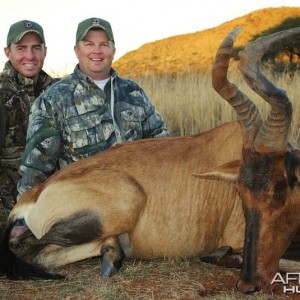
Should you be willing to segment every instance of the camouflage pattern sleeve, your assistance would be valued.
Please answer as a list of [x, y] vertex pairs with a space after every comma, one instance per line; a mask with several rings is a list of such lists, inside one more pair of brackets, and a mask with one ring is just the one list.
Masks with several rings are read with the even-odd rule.
[[151, 101], [141, 87], [134, 81], [116, 76], [113, 83], [115, 100], [114, 115], [122, 134], [125, 138], [125, 140], [133, 140], [149, 138], [168, 137], [169, 133], [162, 117], [156, 110]]
[[165, 123], [162, 117], [156, 110], [152, 104], [150, 99], [147, 96], [143, 90], [141, 89], [144, 101], [146, 114], [146, 118], [142, 124], [143, 128], [143, 138], [155, 138], [168, 137], [169, 133]]
[[4, 105], [0, 98], [0, 166], [1, 164], [1, 158], [2, 148], [5, 143], [6, 130], [6, 115]]
[[27, 133], [27, 140], [26, 147], [21, 159], [20, 168], [20, 172], [22, 176], [18, 184], [18, 190], [19, 194], [18, 198], [28, 189], [41, 182], [45, 181], [56, 169], [59, 154], [60, 142], [60, 132], [57, 126], [53, 112], [51, 103], [44, 94], [36, 99], [32, 106]]

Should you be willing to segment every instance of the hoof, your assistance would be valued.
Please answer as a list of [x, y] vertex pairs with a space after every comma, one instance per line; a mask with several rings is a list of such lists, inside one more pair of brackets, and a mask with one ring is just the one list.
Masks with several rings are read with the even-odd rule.
[[116, 273], [117, 271], [117, 270], [112, 262], [107, 257], [103, 257], [99, 260], [101, 261], [100, 273], [101, 275], [106, 277], [110, 277]]

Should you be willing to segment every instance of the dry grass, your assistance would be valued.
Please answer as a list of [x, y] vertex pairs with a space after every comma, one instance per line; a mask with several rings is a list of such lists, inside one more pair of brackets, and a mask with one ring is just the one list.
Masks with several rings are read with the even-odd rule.
[[272, 295], [260, 293], [244, 296], [235, 290], [235, 285], [239, 271], [233, 269], [229, 269], [199, 262], [197, 259], [188, 259], [175, 260], [163, 259], [147, 262], [143, 261], [127, 261], [121, 269], [114, 277], [108, 278], [103, 278], [98, 275], [99, 267], [99, 261], [95, 258], [67, 266], [60, 270], [63, 274], [67, 274], [67, 279], [60, 281], [9, 281], [0, 277], [0, 294], [1, 300], [30, 300], [74, 299], [136, 300], [179, 299], [185, 300], [204, 299], [210, 300], [215, 299], [239, 300], [244, 299], [270, 300], [277, 299], [292, 299], [277, 290]]
[[[218, 95], [213, 89], [211, 83], [211, 76], [210, 72], [203, 72], [198, 73], [194, 72], [176, 76], [154, 76], [146, 78], [134, 78], [144, 89], [158, 110], [162, 115], [170, 131], [172, 136], [180, 136], [196, 134], [213, 128], [228, 121], [236, 120], [236, 114], [229, 104]], [[283, 76], [276, 78], [272, 76], [270, 72], [266, 72], [271, 80], [279, 87], [286, 90], [288, 96], [293, 105], [293, 114], [292, 127], [289, 141], [296, 145], [300, 145], [300, 105], [299, 101], [300, 97], [300, 90], [297, 85], [300, 79], [300, 74], [298, 73], [293, 77]], [[233, 64], [229, 72], [229, 80], [234, 83], [251, 99], [255, 102], [264, 117], [266, 117], [269, 110], [269, 106], [264, 100], [251, 90], [243, 80], [241, 75]]]
[[157, 109], [163, 116], [172, 135], [179, 135], [181, 136], [194, 134], [205, 131], [230, 120], [235, 117], [234, 113], [230, 107], [224, 103], [216, 93], [211, 86], [211, 79], [209, 73], [191, 73], [184, 75], [180, 75], [176, 77], [154, 77], [141, 79], [137, 78], [136, 80], [145, 90], [148, 95], [152, 100]]

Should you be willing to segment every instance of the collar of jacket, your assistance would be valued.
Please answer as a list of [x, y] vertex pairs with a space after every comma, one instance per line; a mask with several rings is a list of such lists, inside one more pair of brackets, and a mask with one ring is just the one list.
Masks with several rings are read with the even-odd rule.
[[18, 85], [25, 89], [25, 91], [29, 93], [29, 94], [36, 95], [36, 96], [49, 85], [52, 83], [52, 79], [45, 71], [41, 70], [39, 74], [37, 79], [36, 84], [34, 84], [34, 80], [32, 78], [28, 78], [20, 74], [13, 66], [10, 61], [7, 61], [4, 66], [3, 73], [10, 77], [14, 78], [14, 79]]
[[[88, 83], [94, 82], [94, 80], [93, 79], [82, 72], [81, 71], [79, 68], [79, 64], [77, 64], [74, 70], [74, 73], [79, 79], [84, 81]], [[113, 81], [118, 75], [118, 73], [112, 68], [111, 67], [110, 75]]]

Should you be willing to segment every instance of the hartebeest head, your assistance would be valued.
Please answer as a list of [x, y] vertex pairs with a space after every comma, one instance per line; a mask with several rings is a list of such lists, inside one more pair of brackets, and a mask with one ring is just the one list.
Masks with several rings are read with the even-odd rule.
[[255, 104], [234, 85], [229, 82], [227, 78], [228, 67], [234, 41], [240, 29], [233, 30], [225, 39], [218, 50], [212, 72], [212, 81], [214, 89], [235, 109], [243, 131], [243, 154], [237, 184], [238, 191], [242, 201], [246, 224], [243, 258], [243, 265], [239, 281], [237, 285], [239, 290], [247, 293], [270, 288], [271, 281], [278, 270], [279, 260], [298, 231], [300, 223], [300, 200], [298, 160], [291, 163], [293, 155], [288, 146], [287, 140], [292, 118], [292, 106], [284, 90], [277, 87], [268, 80], [261, 70], [261, 59], [264, 53], [277, 41], [300, 32], [300, 28], [296, 28], [260, 38], [248, 44], [240, 54], [239, 69], [248, 85], [270, 105], [270, 112], [267, 119], [263, 120]]

